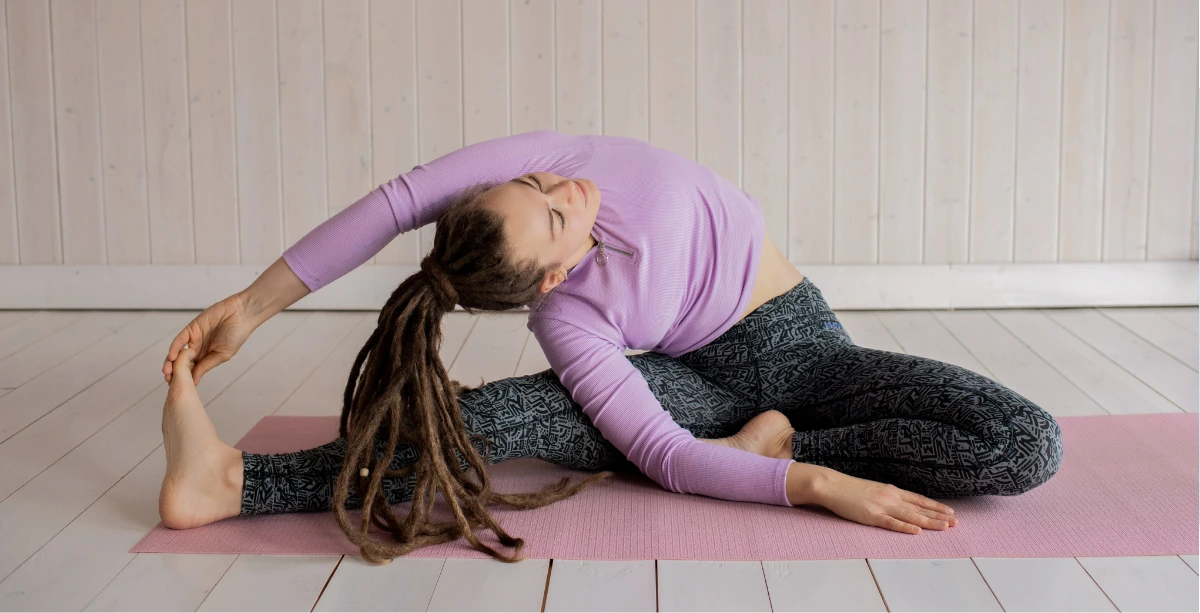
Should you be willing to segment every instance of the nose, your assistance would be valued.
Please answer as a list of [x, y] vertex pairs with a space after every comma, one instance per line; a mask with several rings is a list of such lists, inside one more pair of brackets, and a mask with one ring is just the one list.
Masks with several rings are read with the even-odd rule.
[[562, 182], [567, 193], [565, 199], [568, 205], [572, 207], [582, 207], [584, 200], [584, 195], [582, 191], [583, 187], [579, 185], [574, 181], [569, 179]]

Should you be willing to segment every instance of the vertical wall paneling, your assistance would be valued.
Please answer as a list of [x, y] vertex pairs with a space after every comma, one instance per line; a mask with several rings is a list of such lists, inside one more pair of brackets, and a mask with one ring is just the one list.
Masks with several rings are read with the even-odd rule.
[[344, 198], [358, 199], [363, 194], [336, 194], [328, 185], [332, 180], [333, 155], [327, 154], [327, 96], [324, 21], [322, 0], [296, 0], [289, 3], [288, 9], [278, 13], [279, 129], [282, 185], [284, 245], [289, 246], [345, 205]]
[[841, 0], [836, 3], [835, 127], [834, 250], [834, 264], [864, 264], [877, 262], [878, 226], [880, 52], [880, 2], [876, 0]]
[[878, 262], [889, 264], [920, 264], [922, 256], [921, 249], [922, 217], [924, 193], [924, 156], [926, 79], [926, 0], [894, 0], [881, 3], [880, 58], [879, 250]]
[[974, 4], [974, 44], [972, 79], [972, 107], [969, 232], [968, 249], [970, 262], [996, 263], [1012, 261], [1016, 121], [1017, 105], [1018, 29], [1018, 0], [977, 0]]
[[[107, 264], [151, 264], [149, 206], [147, 190], [144, 109], [141, 45], [141, 31], [138, 0], [98, 0], [96, 8], [103, 174]], [[220, 228], [221, 233], [236, 233], [236, 226]]]
[[1153, 113], [1151, 137], [1148, 233], [1148, 255], [1151, 260], [1185, 259], [1190, 256], [1191, 214], [1189, 207], [1196, 164], [1194, 147], [1197, 95], [1197, 2], [1193, 0], [1157, 0], [1155, 18], [1153, 98]]
[[602, 0], [571, 0], [555, 2], [554, 40], [555, 44], [556, 130], [570, 134], [604, 134], [603, 113], [601, 45], [602, 15]]
[[507, 53], [497, 53], [497, 50], [505, 50], [509, 47], [508, 7], [506, 2], [493, 2], [489, 0], [463, 0], [462, 28], [463, 32], [463, 124], [464, 146], [508, 135], [510, 112], [508, 95], [509, 63]]
[[1104, 176], [1103, 231], [1103, 261], [1140, 261], [1146, 258], [1145, 232], [1146, 226], [1151, 100], [1151, 79], [1153, 64], [1153, 3], [1139, 0], [1112, 0], [1109, 29], [1108, 98]]
[[791, 261], [799, 263], [833, 264], [834, 163], [834, 81], [835, 9], [833, 0], [789, 0], [789, 200], [790, 218], [788, 246], [779, 245]]
[[[236, 146], [241, 264], [268, 264], [279, 258], [284, 248], [292, 243], [284, 244], [281, 193], [279, 67], [277, 52], [276, 6], [274, 0], [237, 0], [232, 3]], [[302, 5], [290, 2], [286, 14], [301, 11]]]
[[741, 96], [742, 86], [742, 1], [697, 0], [696, 13], [697, 48], [696, 53], [696, 140], [697, 150], [694, 160], [706, 166], [736, 186], [742, 187], [741, 164], [743, 147], [741, 130], [742, 122]]
[[1200, 208], [1200, 191], [1197, 190], [1200, 183], [1200, 170], [1196, 169], [1200, 161], [1200, 100], [1197, 105], [1197, 124], [1194, 137], [1193, 162], [1192, 212], [1191, 223], [1191, 242], [1189, 258], [1196, 261], [1200, 255]]
[[1065, 24], [1063, 89], [1059, 254], [1059, 260], [1065, 262], [1096, 261], [1101, 260], [1101, 225], [1103, 218], [1103, 183], [1108, 49], [1109, 0], [1066, 0], [1064, 19]]
[[555, 31], [556, 5], [553, 0], [510, 0], [509, 36], [509, 68], [511, 76], [510, 94], [511, 104], [510, 133], [515, 134], [544, 129], [556, 129], [555, 69], [556, 37], [548, 34]]
[[927, 98], [925, 203], [923, 241], [923, 264], [963, 263], [968, 259], [971, 136], [971, 118], [973, 34], [972, 3], [955, 0], [930, 0], [928, 9]]
[[9, 91], [11, 96], [13, 152], [20, 254], [20, 264], [61, 264], [62, 258], [57, 159], [55, 135], [50, 30], [50, 13], [48, 3], [19, 0], [6, 3], [9, 81]]
[[602, 53], [601, 70], [602, 122], [605, 134], [648, 140], [649, 101], [648, 96], [648, 0], [602, 0]]
[[[425, 163], [464, 146], [462, 127], [462, 104], [461, 1], [417, 0], [416, 10], [418, 95], [419, 161]], [[422, 256], [432, 250], [437, 222], [419, 228]]]
[[63, 261], [67, 264], [104, 264], [106, 260], [101, 159], [95, 7], [94, 0], [56, 0], [51, 3], [52, 51], [54, 70], [54, 94], [62, 221]]
[[[370, 0], [370, 75], [373, 185], [378, 186], [411, 169], [418, 164], [417, 125], [415, 18], [414, 0]], [[381, 264], [417, 264], [420, 260], [420, 232], [409, 232], [395, 238], [375, 256], [374, 262]]]
[[648, 31], [647, 35], [648, 55], [648, 105], [649, 123], [647, 141], [658, 147], [672, 151], [689, 159], [694, 159], [696, 148], [696, 69], [695, 0], [656, 0], [647, 4]]
[[[631, 137], [696, 160], [757, 200], [772, 239], [803, 272], [805, 265], [1195, 261], [1200, 255], [1200, 110], [1195, 0], [0, 0], [0, 265], [266, 265], [324, 221], [384, 182], [469, 144], [536, 130]], [[395, 238], [371, 263], [414, 266], [432, 247], [436, 223]]]
[[374, 187], [371, 182], [370, 74], [368, 0], [323, 0], [324, 16], [324, 44], [326, 163], [328, 182], [328, 214], [332, 216], [364, 195]]
[[189, 142], [187, 72], [184, 5], [182, 0], [163, 0], [141, 3], [143, 83], [148, 190], [150, 219], [152, 264], [187, 264], [195, 262], [195, 246], [192, 214], [191, 161]]
[[1019, 67], [1017, 94], [1017, 125], [1013, 261], [1018, 262], [1057, 262], [1062, 84], [1063, 0], [1020, 0]]
[[191, 128], [192, 191], [195, 223], [196, 263], [212, 265], [234, 265], [239, 263], [235, 130], [234, 125], [234, 109], [231, 7], [230, 0], [186, 0], [187, 53], [189, 120]]
[[743, 122], [742, 189], [757, 200], [765, 221], [766, 230], [777, 247], [784, 251], [788, 243], [789, 212], [788, 203], [788, 65], [788, 19], [780, 18], [788, 13], [788, 0], [745, 0], [742, 38], [744, 42], [742, 118]]
[[15, 190], [15, 178], [13, 173], [11, 108], [9, 88], [7, 15], [6, 0], [0, 0], [0, 265], [14, 265], [20, 262], [18, 239], [17, 202]]

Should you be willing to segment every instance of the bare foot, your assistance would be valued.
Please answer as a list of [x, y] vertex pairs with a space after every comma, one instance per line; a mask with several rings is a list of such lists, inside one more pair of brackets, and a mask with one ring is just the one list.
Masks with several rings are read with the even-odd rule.
[[181, 351], [173, 364], [173, 372], [163, 412], [162, 428], [167, 459], [167, 467], [159, 497], [159, 512], [164, 526], [175, 529], [193, 528], [226, 518], [240, 515], [243, 464], [240, 451], [220, 441], [213, 425], [202, 405], [191, 375], [196, 349], [188, 348]]
[[719, 439], [697, 439], [705, 442], [723, 445], [752, 452], [762, 456], [783, 459], [793, 459], [792, 436], [794, 430], [786, 416], [777, 410], [768, 410], [756, 416], [746, 423], [739, 432], [731, 436]]

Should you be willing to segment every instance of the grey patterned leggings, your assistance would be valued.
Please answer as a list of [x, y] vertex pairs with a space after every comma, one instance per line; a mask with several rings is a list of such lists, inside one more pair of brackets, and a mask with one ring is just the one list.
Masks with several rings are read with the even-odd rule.
[[[1044, 483], [1058, 471], [1063, 451], [1061, 430], [1052, 416], [1031, 401], [994, 380], [958, 366], [926, 358], [855, 346], [814, 284], [807, 278], [791, 290], [768, 301], [707, 345], [677, 358], [650, 352], [629, 356], [671, 418], [698, 438], [721, 438], [734, 434], [755, 415], [772, 408], [786, 414], [796, 431], [793, 437], [794, 459], [937, 498], [984, 495], [1017, 495]], [[481, 441], [472, 442], [489, 464], [520, 458], [535, 458], [578, 470], [637, 470], [594, 426], [551, 369], [539, 373], [493, 381], [464, 394], [457, 399], [468, 430], [486, 436], [493, 448], [489, 458]], [[328, 510], [346, 446], [344, 438], [314, 448], [280, 455], [244, 453], [244, 483], [241, 514]], [[385, 495], [394, 504], [411, 500], [415, 476], [383, 480]], [[415, 461], [418, 451], [402, 444], [390, 465], [398, 469]], [[361, 508], [361, 499], [352, 491], [347, 508]], [[378, 441], [377, 454], [383, 453], [384, 440]]]

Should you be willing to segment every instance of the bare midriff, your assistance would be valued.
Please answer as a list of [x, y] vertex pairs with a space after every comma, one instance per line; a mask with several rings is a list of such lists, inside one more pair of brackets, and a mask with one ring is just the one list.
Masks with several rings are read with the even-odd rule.
[[750, 301], [739, 321], [770, 300], [787, 292], [803, 281], [804, 277], [777, 247], [771, 239], [769, 231], [763, 241], [761, 258]]

